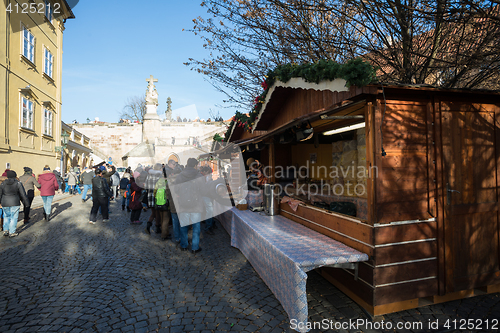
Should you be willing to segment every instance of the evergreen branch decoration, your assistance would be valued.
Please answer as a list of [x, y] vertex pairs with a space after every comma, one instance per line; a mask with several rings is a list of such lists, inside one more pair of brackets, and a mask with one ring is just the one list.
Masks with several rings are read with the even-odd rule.
[[238, 111], [237, 110], [234, 116], [233, 116], [231, 121], [225, 134], [223, 141], [227, 142], [233, 130], [234, 126], [240, 127], [244, 127], [247, 131], [248, 129], [248, 119], [249, 119], [248, 115], [242, 113]]
[[254, 106], [249, 115], [248, 121], [245, 127], [246, 130], [251, 131], [255, 123], [256, 118], [258, 115], [266, 98], [269, 88], [273, 86], [276, 80], [286, 83], [292, 78], [297, 77], [303, 78], [307, 82], [312, 82], [317, 84], [322, 81], [330, 80], [334, 80], [338, 78], [345, 79], [347, 87], [354, 86], [361, 87], [376, 81], [376, 69], [369, 63], [364, 61], [360, 58], [356, 58], [350, 60], [344, 64], [340, 64], [330, 60], [321, 60], [315, 63], [295, 64], [287, 64], [278, 66], [273, 70], [269, 71], [261, 85], [264, 89], [261, 95], [255, 99]]
[[219, 142], [223, 142], [224, 140], [224, 138], [217, 133], [213, 136], [213, 141]]

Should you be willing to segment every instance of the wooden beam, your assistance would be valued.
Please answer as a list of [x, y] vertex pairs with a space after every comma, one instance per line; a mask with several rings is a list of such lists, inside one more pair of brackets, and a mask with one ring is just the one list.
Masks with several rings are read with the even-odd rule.
[[275, 168], [276, 164], [275, 157], [275, 148], [274, 139], [271, 139], [269, 146], [269, 169], [270, 175], [269, 182], [271, 183], [275, 183], [276, 179], [275, 178]]
[[432, 161], [437, 161], [436, 152], [435, 123], [435, 114], [433, 104], [430, 98], [427, 107], [426, 117], [427, 125], [427, 157], [428, 175], [427, 179], [428, 185], [428, 201], [429, 209], [428, 209], [430, 216], [436, 217], [437, 209], [437, 185], [436, 172], [437, 164]]
[[377, 99], [376, 104], [372, 106], [372, 119], [373, 123], [372, 127], [373, 129], [372, 140], [373, 164], [375, 168], [374, 170], [377, 170], [377, 175], [372, 175], [373, 183], [373, 187], [372, 191], [375, 192], [372, 194], [373, 200], [373, 213], [372, 220], [372, 224], [379, 223], [377, 215], [379, 209], [377, 206], [378, 200], [377, 193], [380, 187], [379, 182], [380, 179], [374, 176], [382, 177], [384, 176], [382, 168], [383, 168], [383, 160], [387, 158], [382, 156], [382, 133], [381, 129], [382, 123], [382, 116], [385, 111], [385, 105], [381, 105], [386, 100]]
[[436, 199], [437, 209], [436, 216], [437, 228], [438, 260], [438, 294], [442, 296], [446, 294], [447, 289], [446, 272], [445, 234], [444, 219], [444, 208], [443, 185], [443, 169], [444, 171], [443, 162], [443, 150], [441, 112], [441, 104], [438, 98], [435, 98], [433, 102], [435, 140], [436, 182]]
[[391, 313], [398, 312], [411, 309], [418, 307], [419, 301], [418, 297], [417, 299], [412, 299], [393, 303], [375, 306], [373, 308], [373, 313], [370, 313], [374, 316], [377, 316]]
[[[500, 200], [500, 167], [499, 169], [500, 161], [500, 156], [498, 152], [500, 145], [500, 131], [497, 129], [500, 124], [500, 102], [494, 108], [494, 125], [495, 123], [494, 129], [495, 147], [496, 147], [495, 151], [496, 183], [496, 196], [497, 204]], [[498, 258], [500, 258], [500, 209], [497, 213], [497, 235], [496, 235], [498, 247]], [[500, 291], [500, 285], [497, 285], [497, 292]]]
[[308, 205], [301, 204], [297, 207], [297, 211], [293, 211], [287, 203], [280, 204], [281, 210], [280, 214], [295, 222], [299, 223], [309, 228], [352, 247], [357, 250], [367, 254], [371, 257], [374, 253], [373, 240], [373, 227], [356, 218], [332, 212], [325, 211]]
[[370, 171], [368, 177], [367, 182], [367, 219], [369, 224], [373, 226], [376, 221], [375, 194], [376, 178], [375, 180], [376, 173], [371, 172], [372, 168], [377, 167], [375, 157], [375, 137], [374, 112], [375, 110], [372, 102], [368, 102], [365, 106], [365, 112], [366, 124], [365, 128], [366, 150], [366, 168]]
[[362, 119], [365, 117], [362, 115], [355, 115], [353, 116], [321, 116], [320, 118], [323, 120], [329, 120], [346, 119]]

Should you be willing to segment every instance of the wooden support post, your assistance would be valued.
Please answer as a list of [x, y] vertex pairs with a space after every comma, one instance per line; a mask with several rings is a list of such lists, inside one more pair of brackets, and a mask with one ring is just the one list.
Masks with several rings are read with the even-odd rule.
[[[373, 203], [373, 211], [372, 220], [374, 224], [379, 222], [378, 218], [377, 205], [378, 200], [380, 197], [380, 186], [379, 182], [380, 177], [383, 177], [382, 158], [383, 158], [382, 153], [382, 134], [383, 136], [382, 127], [382, 118], [385, 114], [386, 104], [385, 106], [386, 101], [379, 98], [374, 106], [373, 113], [373, 151], [374, 165], [375, 169], [371, 170], [373, 182], [372, 181], [373, 187], [372, 201]], [[384, 103], [382, 106], [382, 102]]]
[[433, 102], [433, 112], [435, 137], [436, 161], [436, 192], [435, 196], [437, 200], [436, 205], [437, 210], [436, 214], [438, 245], [438, 290], [439, 296], [444, 296], [447, 292], [446, 267], [445, 237], [444, 214], [444, 201], [442, 180], [443, 178], [443, 153], [442, 140], [441, 107], [439, 99], [435, 98]]
[[270, 142], [269, 147], [269, 182], [271, 183], [275, 183], [276, 180], [275, 175], [275, 164], [276, 166], [275, 157], [275, 148], [274, 141], [273, 138]]
[[366, 154], [366, 165], [368, 173], [367, 186], [367, 207], [368, 211], [367, 218], [369, 224], [373, 226], [376, 221], [375, 202], [375, 196], [376, 176], [377, 172], [372, 172], [380, 165], [376, 165], [375, 152], [375, 134], [376, 132], [374, 123], [375, 119], [375, 109], [372, 102], [365, 103], [365, 116]]

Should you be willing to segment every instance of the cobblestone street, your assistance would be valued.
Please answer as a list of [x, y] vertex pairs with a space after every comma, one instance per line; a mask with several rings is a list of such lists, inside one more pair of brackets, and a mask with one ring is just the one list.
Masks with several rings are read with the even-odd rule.
[[[150, 236], [144, 232], [145, 223], [138, 225], [129, 224], [127, 212], [116, 202], [112, 202], [110, 222], [103, 223], [101, 217], [94, 226], [87, 222], [92, 201], [82, 203], [79, 195], [61, 199], [53, 204], [53, 219], [49, 222], [42, 221], [41, 207], [32, 211], [32, 222], [27, 225], [19, 224], [20, 236], [13, 238], [2, 237], [0, 244], [2, 263], [0, 267], [0, 332], [203, 332], [226, 331], [251, 332], [292, 332], [288, 318], [282, 307], [239, 250], [230, 247], [230, 237], [219, 223], [214, 236], [202, 234], [200, 253], [181, 252], [172, 241], [163, 241], [153, 231]], [[500, 319], [500, 298], [498, 293], [409, 310], [374, 318], [378, 322], [391, 323], [391, 332], [428, 332], [428, 322], [438, 319], [441, 325], [448, 319]], [[319, 322], [325, 319], [340, 323], [369, 318], [355, 303], [315, 272], [310, 272], [308, 280], [309, 315], [311, 322]], [[414, 323], [421, 322], [424, 328], [403, 330], [394, 328], [398, 322]], [[376, 332], [381, 330], [348, 327], [340, 332]], [[147, 221], [150, 211], [141, 215], [141, 221]], [[452, 328], [440, 327], [439, 331], [459, 331]]]

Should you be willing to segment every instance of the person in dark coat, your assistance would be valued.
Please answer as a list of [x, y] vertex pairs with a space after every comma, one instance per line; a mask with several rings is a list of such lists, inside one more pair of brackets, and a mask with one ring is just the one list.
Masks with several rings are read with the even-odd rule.
[[176, 179], [177, 175], [181, 172], [181, 168], [175, 168], [172, 173], [168, 177], [166, 191], [167, 197], [169, 204], [170, 218], [172, 222], [173, 232], [173, 236], [176, 243], [180, 243], [181, 239], [180, 232], [180, 225], [178, 216], [174, 201], [170, 187], [170, 184], [175, 184]]
[[104, 171], [102, 171], [102, 176], [108, 183], [109, 188], [111, 188], [112, 184], [111, 177], [116, 171], [116, 169], [114, 166], [110, 165], [106, 165]]
[[136, 171], [137, 172], [139, 173], [139, 176], [135, 177], [135, 181], [139, 187], [143, 188], [144, 190], [145, 186], [145, 183], [148, 173], [145, 169], [141, 168], [137, 168]]
[[145, 182], [145, 187], [147, 191], [147, 205], [151, 210], [151, 214], [148, 220], [147, 225], [145, 230], [147, 234], [150, 234], [150, 229], [152, 225], [153, 220], [155, 220], [156, 229], [156, 233], [161, 233], [161, 222], [158, 215], [156, 211], [155, 200], [155, 186], [158, 181], [162, 176], [162, 167], [160, 163], [156, 163], [153, 169], [148, 170], [148, 175]]
[[58, 193], [62, 194], [64, 190], [66, 185], [62, 176], [60, 172], [60, 167], [56, 167], [53, 171], [53, 173], [56, 177], [56, 180], [58, 184]]
[[[189, 158], [185, 168], [176, 178], [175, 182], [171, 188], [173, 198], [181, 226], [180, 233], [181, 240], [180, 245], [181, 250], [188, 250], [188, 229], [191, 224], [193, 229], [191, 252], [196, 253], [202, 251], [199, 246], [200, 238], [200, 230], [201, 217], [204, 210], [204, 204], [201, 197], [206, 194], [206, 184], [201, 174], [197, 168], [198, 162], [195, 158]], [[191, 203], [187, 204], [184, 197], [188, 193]]]
[[29, 215], [30, 213], [30, 209], [34, 196], [34, 191], [35, 185], [39, 190], [41, 186], [34, 176], [32, 169], [28, 167], [24, 167], [24, 174], [19, 179], [23, 186], [27, 194], [29, 202], [29, 206], [24, 206], [24, 223], [28, 223], [30, 219]]
[[100, 169], [96, 169], [96, 176], [92, 180], [92, 195], [93, 205], [91, 209], [89, 223], [91, 224], [95, 224], [97, 219], [97, 212], [101, 209], [102, 214], [103, 218], [103, 222], [109, 221], [108, 203], [110, 198], [112, 198], [112, 194], [109, 188], [106, 183], [106, 179], [102, 176], [102, 172]]
[[[3, 232], [3, 212], [1, 204], [0, 205], [0, 226], [2, 229]], [[0, 186], [5, 180], [9, 179], [5, 176], [0, 176]]]
[[135, 181], [135, 177], [131, 177], [130, 180], [130, 191], [129, 208], [132, 210], [130, 218], [130, 222], [133, 224], [139, 224], [142, 222], [138, 219], [140, 219], [140, 215], [143, 207], [141, 202], [140, 199], [141, 194], [143, 190]]
[[[112, 165], [106, 164], [105, 166], [104, 164], [104, 169], [103, 171], [101, 166], [102, 173], [102, 177], [107, 181], [108, 189], [110, 189], [111, 193], [113, 194], [112, 197], [114, 197], [114, 193], [111, 191], [112, 187], [112, 182], [111, 177], [115, 174], [116, 170], [116, 168]], [[109, 206], [110, 200], [108, 197], [108, 213], [109, 211]]]
[[24, 188], [19, 180], [16, 179], [17, 175], [14, 171], [10, 170], [6, 172], [6, 174], [8, 179], [0, 184], [0, 203], [2, 207], [4, 215], [4, 223], [3, 227], [4, 231], [4, 236], [14, 237], [19, 234], [16, 232], [21, 200], [24, 206], [29, 206], [30, 204]]
[[172, 159], [170, 159], [167, 164], [167, 165], [164, 166], [164, 170], [167, 177], [173, 174], [175, 169], [176, 169], [177, 165], [176, 161]]

